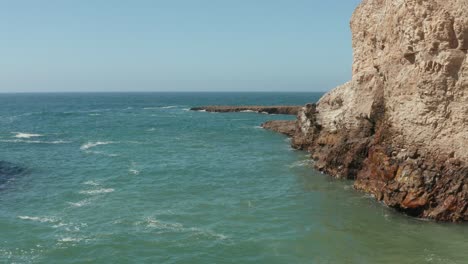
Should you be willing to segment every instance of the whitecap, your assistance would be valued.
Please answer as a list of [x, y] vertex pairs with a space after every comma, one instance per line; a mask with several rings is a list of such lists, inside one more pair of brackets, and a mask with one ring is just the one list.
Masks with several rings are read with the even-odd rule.
[[255, 129], [263, 129], [263, 127], [259, 126], [254, 126]]
[[64, 237], [58, 240], [60, 242], [78, 242], [82, 240], [82, 238], [65, 237]]
[[53, 228], [57, 228], [65, 226], [67, 226], [67, 224], [60, 222], [59, 223], [52, 226]]
[[169, 109], [179, 107], [177, 106], [172, 105], [170, 106], [166, 106], [152, 107], [148, 107], [142, 108], [145, 110], [149, 110], [164, 109]]
[[101, 145], [105, 145], [115, 143], [110, 141], [104, 142], [98, 141], [96, 142], [87, 142], [87, 143], [82, 145], [80, 148], [82, 150], [87, 150], [94, 147]]
[[28, 133], [16, 132], [12, 132], [13, 134], [17, 134], [13, 137], [23, 139], [28, 139], [34, 137], [40, 137], [44, 135], [38, 134]]
[[90, 204], [91, 201], [88, 199], [83, 200], [78, 202], [73, 203], [75, 202], [69, 202], [67, 203], [74, 207], [80, 207]]
[[195, 234], [201, 235], [208, 236], [216, 238], [220, 240], [224, 240], [228, 238], [226, 235], [219, 233], [217, 233], [213, 231], [205, 229], [195, 228], [190, 228], [190, 231], [195, 232]]
[[112, 188], [100, 188], [102, 189], [88, 190], [83, 190], [78, 193], [83, 194], [93, 195], [98, 194], [109, 193], [114, 192], [114, 189]]
[[89, 114], [89, 116], [99, 116], [102, 114], [94, 113], [93, 114]]
[[26, 140], [17, 139], [13, 140], [0, 140], [0, 142], [9, 143], [20, 143], [37, 144], [64, 144], [71, 143], [71, 141], [58, 140], [56, 141], [48, 141], [30, 140]]
[[56, 141], [43, 142], [41, 143], [50, 144], [64, 144], [71, 143], [71, 141], [58, 140]]
[[239, 112], [243, 113], [259, 113], [257, 111], [249, 110], [243, 110]]
[[186, 111], [190, 111], [190, 108], [184, 108], [181, 110]]
[[92, 180], [88, 181], [87, 181], [82, 184], [87, 185], [97, 186], [100, 185], [100, 184], [94, 181], [90, 181]]
[[37, 222], [46, 223], [55, 223], [59, 221], [55, 218], [51, 217], [45, 217], [27, 216], [18, 216], [18, 218], [24, 220], [28, 220]]
[[129, 169], [129, 172], [135, 175], [137, 175], [141, 172], [139, 170], [133, 169]]
[[204, 110], [195, 110], [198, 112], [207, 112], [207, 111], [203, 109]]

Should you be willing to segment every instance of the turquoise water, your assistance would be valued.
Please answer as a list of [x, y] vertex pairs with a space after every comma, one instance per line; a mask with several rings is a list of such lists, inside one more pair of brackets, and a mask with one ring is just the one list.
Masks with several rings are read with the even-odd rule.
[[136, 93], [132, 94], [40, 94], [0, 95], [0, 160], [6, 161], [0, 183], [0, 263], [468, 263], [468, 229], [467, 225], [439, 224], [406, 217], [376, 202], [371, 198], [352, 189], [352, 182], [334, 180], [313, 170], [305, 153], [292, 150], [286, 137], [258, 128], [259, 124], [267, 120], [295, 118], [288, 116], [271, 116], [252, 113], [234, 113], [224, 114], [187, 111], [189, 107], [210, 104], [300, 104], [316, 101], [321, 94], [307, 93]]

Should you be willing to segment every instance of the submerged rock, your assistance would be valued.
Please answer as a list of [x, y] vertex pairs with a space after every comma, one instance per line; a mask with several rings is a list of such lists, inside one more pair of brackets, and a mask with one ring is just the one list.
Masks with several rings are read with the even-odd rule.
[[391, 1], [364, 0], [354, 12], [351, 23], [353, 38], [354, 59], [352, 80], [328, 93], [316, 104], [307, 105], [299, 111], [296, 132], [292, 140], [293, 147], [310, 151], [317, 168], [336, 177], [355, 179], [355, 188], [371, 194], [388, 205], [413, 216], [445, 221], [468, 221], [468, 65], [467, 61], [468, 37], [468, 0]]
[[0, 188], [6, 184], [9, 181], [16, 176], [23, 174], [25, 171], [25, 169], [12, 163], [3, 161], [0, 161]]
[[266, 114], [278, 114], [293, 115], [297, 115], [302, 106], [203, 106], [201, 107], [195, 107], [190, 109], [194, 111], [218, 112], [254, 112]]

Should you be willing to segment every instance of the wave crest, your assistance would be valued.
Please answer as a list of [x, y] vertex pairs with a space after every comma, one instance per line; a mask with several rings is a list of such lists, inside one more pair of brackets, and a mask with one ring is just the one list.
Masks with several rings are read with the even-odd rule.
[[114, 143], [115, 142], [108, 141], [104, 142], [99, 141], [95, 142], [87, 142], [87, 143], [82, 145], [80, 148], [82, 150], [89, 150], [91, 148], [101, 145], [106, 145]]
[[34, 137], [41, 137], [44, 135], [38, 134], [29, 133], [17, 132], [12, 132], [13, 134], [17, 134], [13, 137], [21, 139], [28, 139]]
[[82, 194], [93, 195], [106, 193], [110, 193], [116, 191], [112, 188], [100, 188], [102, 189], [87, 190], [83, 190], [78, 193]]
[[0, 140], [0, 142], [9, 143], [20, 143], [37, 144], [64, 144], [71, 143], [71, 141], [58, 140], [54, 141], [47, 141], [33, 140], [29, 140], [16, 139], [12, 140]]

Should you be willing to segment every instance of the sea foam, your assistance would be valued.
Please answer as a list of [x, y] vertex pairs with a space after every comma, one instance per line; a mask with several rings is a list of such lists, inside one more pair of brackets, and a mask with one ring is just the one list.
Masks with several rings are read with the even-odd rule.
[[200, 235], [205, 236], [212, 237], [216, 239], [223, 240], [229, 238], [223, 234], [217, 233], [211, 230], [195, 227], [186, 227], [182, 224], [177, 222], [167, 222], [152, 218], [146, 218], [145, 221], [136, 223], [137, 225], [144, 224], [148, 228], [152, 228], [157, 229], [163, 232], [176, 232], [191, 233], [194, 235]]
[[71, 143], [71, 141], [58, 140], [54, 141], [47, 141], [33, 140], [29, 140], [16, 139], [12, 140], [0, 140], [0, 142], [9, 143], [19, 143], [36, 144], [64, 144]]
[[100, 184], [94, 181], [90, 181], [92, 180], [88, 181], [87, 181], [82, 184], [87, 185], [97, 186], [100, 185]]
[[289, 168], [304, 167], [306, 167], [313, 166], [314, 162], [312, 159], [309, 159], [305, 160], [297, 161], [290, 165], [288, 165]]
[[129, 169], [129, 172], [135, 175], [137, 175], [141, 172], [135, 169]]
[[113, 188], [100, 188], [102, 189], [88, 190], [83, 190], [78, 193], [82, 194], [93, 195], [99, 194], [115, 192]]
[[91, 203], [91, 200], [87, 199], [77, 202], [69, 202], [67, 203], [74, 207], [81, 207], [87, 205]]
[[58, 240], [60, 242], [78, 242], [82, 240], [82, 238], [65, 237], [64, 237]]
[[21, 139], [28, 139], [34, 137], [40, 137], [44, 135], [38, 134], [28, 133], [16, 132], [12, 132], [13, 134], [17, 134], [13, 137]]
[[87, 150], [94, 147], [101, 145], [105, 145], [115, 143], [110, 141], [104, 142], [98, 141], [96, 142], [87, 142], [87, 143], [82, 145], [80, 148], [82, 150]]
[[46, 223], [54, 223], [58, 222], [58, 220], [54, 218], [50, 217], [44, 217], [26, 216], [18, 216], [18, 218], [24, 220], [28, 220], [37, 222]]
[[166, 109], [177, 108], [178, 106], [173, 105], [171, 106], [166, 106], [152, 107], [148, 107], [142, 108], [145, 110], [151, 110], [162, 109]]

